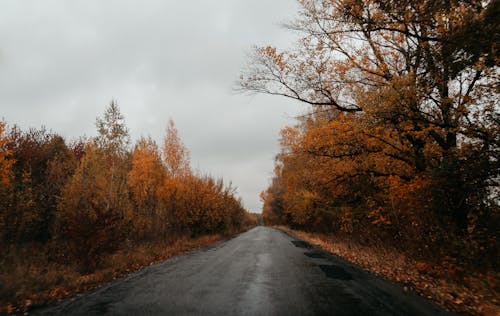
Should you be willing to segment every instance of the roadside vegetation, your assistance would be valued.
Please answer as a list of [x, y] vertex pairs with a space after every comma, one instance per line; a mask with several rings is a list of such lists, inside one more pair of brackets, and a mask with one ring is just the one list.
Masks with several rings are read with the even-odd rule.
[[161, 148], [152, 138], [141, 137], [131, 149], [127, 127], [116, 103], [112, 101], [96, 124], [99, 136], [67, 143], [64, 138], [43, 128], [24, 131], [15, 126], [9, 128], [5, 122], [0, 122], [0, 309], [4, 313], [22, 313], [33, 307], [95, 286], [146, 265], [189, 250], [212, 243], [256, 225], [256, 218], [244, 209], [241, 202], [235, 195], [235, 188], [218, 179], [193, 171], [190, 166], [189, 153], [182, 143], [173, 122], [169, 121]]
[[[500, 28], [498, 21], [500, 1], [377, 1], [336, 0], [332, 1], [302, 1], [298, 19], [287, 26], [301, 36], [292, 49], [285, 52], [270, 46], [257, 48], [241, 78], [242, 91], [279, 95], [305, 103], [309, 109], [292, 125], [281, 131], [281, 150], [276, 159], [274, 175], [268, 188], [262, 194], [264, 223], [282, 225], [309, 232], [328, 243], [330, 239], [345, 245], [357, 245], [342, 255], [352, 260], [371, 254], [391, 253], [400, 255], [416, 265], [391, 265], [389, 271], [378, 268], [382, 275], [392, 276], [395, 269], [410, 269], [409, 273], [431, 276], [449, 287], [446, 292], [431, 282], [424, 286], [436, 287], [436, 300], [451, 308], [477, 313], [488, 313], [476, 306], [476, 286], [484, 289], [483, 301], [499, 308], [498, 256], [500, 154], [499, 61], [498, 48]], [[398, 262], [393, 255], [383, 259]], [[394, 279], [409, 280], [400, 275]]]

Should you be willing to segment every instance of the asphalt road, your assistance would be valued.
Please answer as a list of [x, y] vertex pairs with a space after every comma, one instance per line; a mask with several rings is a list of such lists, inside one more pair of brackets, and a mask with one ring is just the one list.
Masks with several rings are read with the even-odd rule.
[[260, 226], [229, 240], [204, 249], [175, 257], [132, 274], [127, 277], [108, 284], [101, 288], [61, 302], [55, 306], [35, 311], [37, 315], [320, 315], [449, 315], [433, 303], [414, 294], [404, 292], [401, 287], [367, 273], [343, 260], [317, 249], [278, 230]]

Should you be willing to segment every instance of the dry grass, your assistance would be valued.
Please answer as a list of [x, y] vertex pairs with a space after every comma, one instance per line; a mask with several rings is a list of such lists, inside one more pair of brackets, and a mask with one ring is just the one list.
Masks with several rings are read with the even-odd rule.
[[192, 238], [182, 236], [170, 242], [154, 242], [132, 243], [106, 258], [100, 269], [91, 274], [83, 275], [79, 273], [77, 264], [67, 265], [55, 263], [50, 260], [46, 250], [34, 247], [27, 247], [23, 249], [9, 252], [8, 256], [0, 257], [0, 315], [25, 314], [34, 306], [41, 306], [53, 303], [59, 299], [73, 295], [79, 292], [99, 287], [104, 283], [125, 275], [131, 272], [164, 260], [173, 256], [213, 244], [228, 237], [228, 235], [215, 234]]
[[282, 226], [275, 227], [308, 242], [331, 253], [342, 257], [351, 262], [356, 264], [373, 273], [399, 283], [425, 297], [429, 298], [453, 311], [469, 313], [475, 315], [500, 315], [499, 273], [479, 273], [469, 274], [465, 277], [457, 275], [455, 266], [445, 265], [438, 267], [427, 262], [414, 260], [396, 251], [380, 247], [376, 248], [363, 246], [347, 240], [343, 240], [329, 235], [299, 231]]

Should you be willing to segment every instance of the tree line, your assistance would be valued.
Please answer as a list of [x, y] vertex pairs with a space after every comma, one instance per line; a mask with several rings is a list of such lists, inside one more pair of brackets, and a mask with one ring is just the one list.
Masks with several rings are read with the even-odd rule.
[[190, 168], [189, 152], [183, 144], [172, 120], [168, 122], [165, 138], [161, 147], [149, 137], [140, 137], [131, 151], [128, 131], [117, 103], [113, 101], [106, 109], [103, 116], [97, 119], [96, 124], [98, 135], [92, 138], [83, 138], [67, 143], [63, 137], [43, 128], [24, 131], [15, 126], [9, 129], [6, 122], [0, 122], [0, 238], [4, 254], [18, 247], [37, 244], [55, 260], [64, 263], [78, 262], [82, 270], [89, 272], [97, 268], [105, 256], [122, 247], [124, 243], [160, 240], [174, 240], [182, 235], [196, 236], [204, 234], [236, 232], [253, 223], [253, 219], [245, 210], [240, 199], [235, 196], [236, 189], [221, 180], [195, 172]]
[[498, 48], [500, 29], [498, 22], [500, 1], [476, 1], [342, 0], [328, 1], [302, 0], [298, 19], [287, 26], [301, 35], [291, 50], [281, 52], [272, 46], [256, 48], [248, 68], [242, 74], [240, 84], [243, 91], [280, 95], [309, 105], [307, 112], [297, 120], [296, 125], [284, 128], [281, 133], [281, 150], [276, 159], [274, 175], [269, 186], [262, 194], [264, 221], [273, 224], [285, 224], [304, 229], [326, 232], [368, 244], [396, 248], [417, 257], [429, 258], [472, 266], [493, 268], [498, 260], [499, 186], [499, 61]]

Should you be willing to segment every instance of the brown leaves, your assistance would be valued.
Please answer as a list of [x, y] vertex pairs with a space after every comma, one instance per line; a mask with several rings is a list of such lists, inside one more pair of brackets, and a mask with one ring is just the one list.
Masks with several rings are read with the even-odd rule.
[[[466, 279], [457, 278], [453, 276], [454, 265], [446, 265], [440, 266], [424, 261], [417, 261], [399, 252], [384, 248], [367, 247], [353, 241], [325, 235], [294, 230], [280, 226], [278, 228], [286, 231], [310, 243], [334, 254], [342, 257], [374, 273], [404, 285], [404, 289], [414, 291], [443, 305], [450, 310], [469, 313], [475, 315], [497, 315], [500, 311], [500, 302], [495, 286], [498, 282], [498, 274], [492, 273], [486, 274], [470, 273], [470, 270]], [[492, 280], [494, 284], [488, 284], [487, 279]]]

